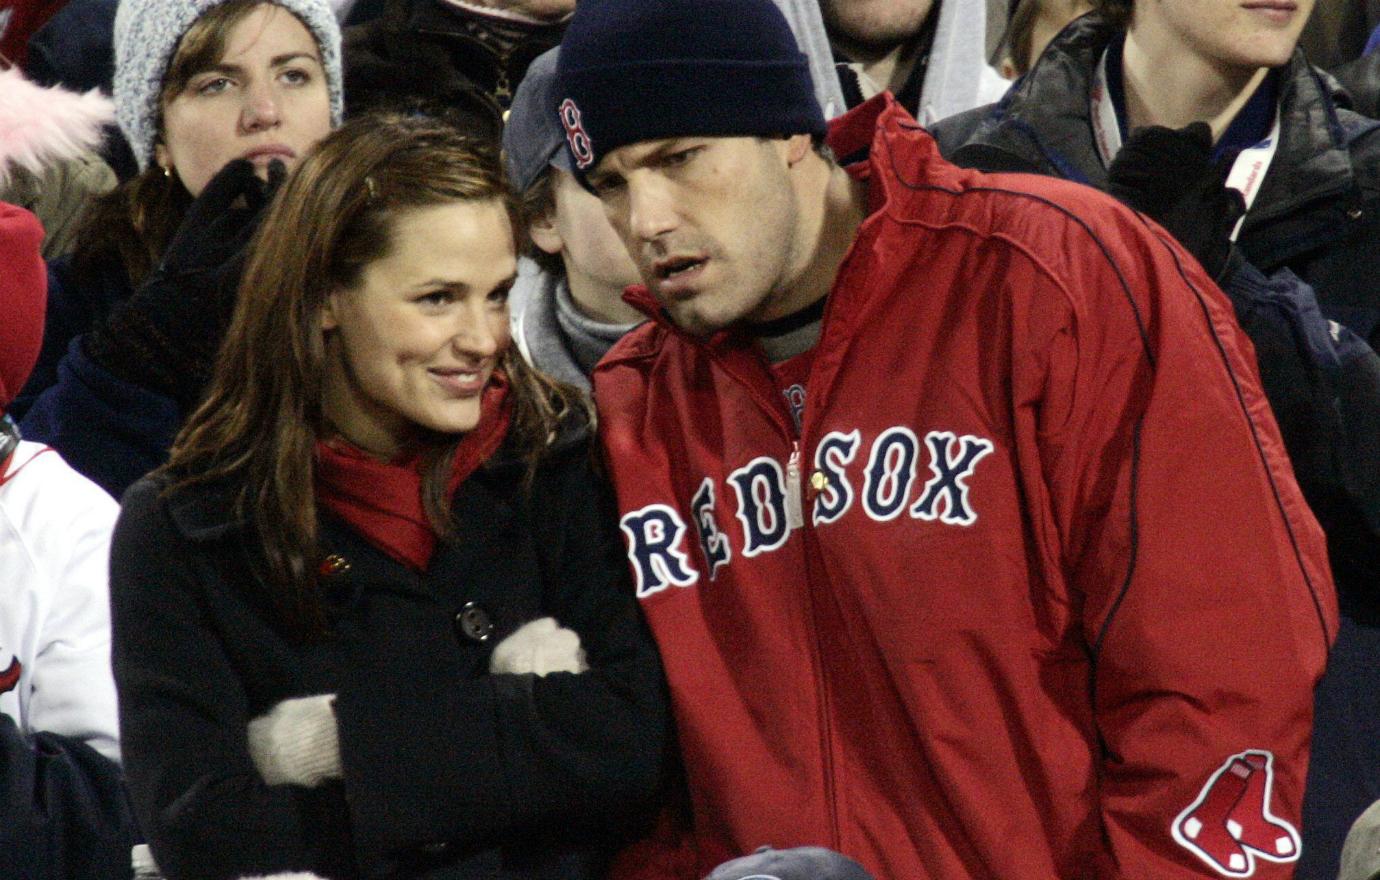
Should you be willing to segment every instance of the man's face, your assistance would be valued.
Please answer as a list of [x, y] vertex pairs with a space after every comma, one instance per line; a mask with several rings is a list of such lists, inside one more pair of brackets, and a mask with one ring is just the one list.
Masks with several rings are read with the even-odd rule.
[[845, 41], [878, 52], [885, 52], [905, 42], [916, 34], [927, 19], [936, 0], [821, 0], [821, 10], [831, 36], [842, 37]]
[[1244, 69], [1280, 66], [1289, 60], [1314, 4], [1314, 0], [1137, 0], [1131, 27], [1137, 34], [1167, 45], [1179, 45], [1213, 65], [1227, 65]]
[[620, 235], [652, 294], [665, 307], [675, 323], [693, 334], [706, 335], [743, 319], [758, 321], [781, 317], [773, 311], [789, 291], [797, 237], [797, 197], [790, 171], [790, 155], [808, 135], [785, 139], [742, 137], [677, 138], [644, 142], [619, 148], [604, 158], [588, 178], [616, 232]]
[[640, 276], [620, 238], [611, 226], [600, 202], [579, 184], [573, 175], [559, 168], [552, 168], [554, 209], [548, 221], [558, 236], [551, 251], [563, 255], [568, 274], [581, 274], [617, 296], [628, 286], [637, 283]]

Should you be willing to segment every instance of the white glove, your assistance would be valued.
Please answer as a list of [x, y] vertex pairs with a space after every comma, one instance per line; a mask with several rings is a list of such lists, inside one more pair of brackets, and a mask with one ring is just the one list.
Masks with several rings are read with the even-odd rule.
[[266, 715], [251, 721], [248, 726], [248, 745], [251, 758], [265, 781], [270, 785], [287, 784], [314, 787], [331, 778], [339, 778], [342, 774], [338, 733], [333, 707], [334, 693], [283, 700]]
[[490, 672], [494, 674], [534, 674], [540, 677], [553, 672], [581, 673], [589, 669], [578, 635], [572, 630], [560, 627], [554, 618], [545, 617], [528, 622], [500, 642], [495, 648], [491, 657]]

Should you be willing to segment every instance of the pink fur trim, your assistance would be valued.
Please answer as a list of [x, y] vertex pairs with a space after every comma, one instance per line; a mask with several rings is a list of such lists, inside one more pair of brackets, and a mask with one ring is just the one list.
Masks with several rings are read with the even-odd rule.
[[59, 87], [45, 88], [30, 82], [16, 69], [0, 70], [0, 187], [7, 185], [14, 168], [21, 168], [37, 175], [52, 165], [76, 158], [98, 147], [103, 138], [102, 127], [113, 120], [113, 103], [96, 89], [80, 94]]

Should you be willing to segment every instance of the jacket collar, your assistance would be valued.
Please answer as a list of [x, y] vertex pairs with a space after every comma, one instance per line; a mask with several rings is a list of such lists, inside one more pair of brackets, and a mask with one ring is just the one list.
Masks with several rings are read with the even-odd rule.
[[[180, 489], [167, 500], [167, 509], [174, 524], [187, 540], [198, 542], [219, 540], [248, 528], [248, 520], [236, 514], [236, 504], [240, 490], [240, 482], [231, 480], [219, 480]], [[578, 451], [592, 432], [592, 424], [580, 410], [573, 410], [562, 420], [556, 436], [551, 439], [547, 454], [556, 457]], [[526, 467], [525, 459], [506, 441], [499, 449], [470, 479], [485, 479], [520, 480]], [[172, 481], [167, 475], [160, 474], [151, 478], [160, 492], [165, 491]]]

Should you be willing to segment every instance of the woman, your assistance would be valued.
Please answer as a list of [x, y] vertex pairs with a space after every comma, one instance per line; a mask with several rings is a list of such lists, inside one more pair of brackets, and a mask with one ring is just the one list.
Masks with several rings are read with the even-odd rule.
[[[162, 461], [176, 428], [200, 396], [229, 314], [229, 296], [216, 297], [225, 269], [253, 228], [271, 162], [291, 167], [341, 119], [340, 33], [328, 0], [121, 0], [116, 23], [115, 113], [142, 172], [93, 206], [70, 261], [54, 262], [43, 351], [14, 411], [27, 435], [56, 447], [78, 469], [118, 497], [130, 482]], [[209, 185], [223, 167], [230, 179]]]
[[659, 662], [636, 610], [608, 493], [591, 472], [588, 421], [578, 393], [532, 372], [509, 345], [506, 297], [515, 275], [515, 213], [494, 155], [439, 123], [388, 116], [352, 122], [327, 139], [287, 183], [264, 219], [206, 401], [183, 427], [167, 464], [128, 492], [112, 550], [114, 653], [127, 772], [138, 815], [166, 877], [233, 877], [299, 869], [327, 877], [595, 877], [613, 831], [644, 812], [659, 783], [667, 725]]

